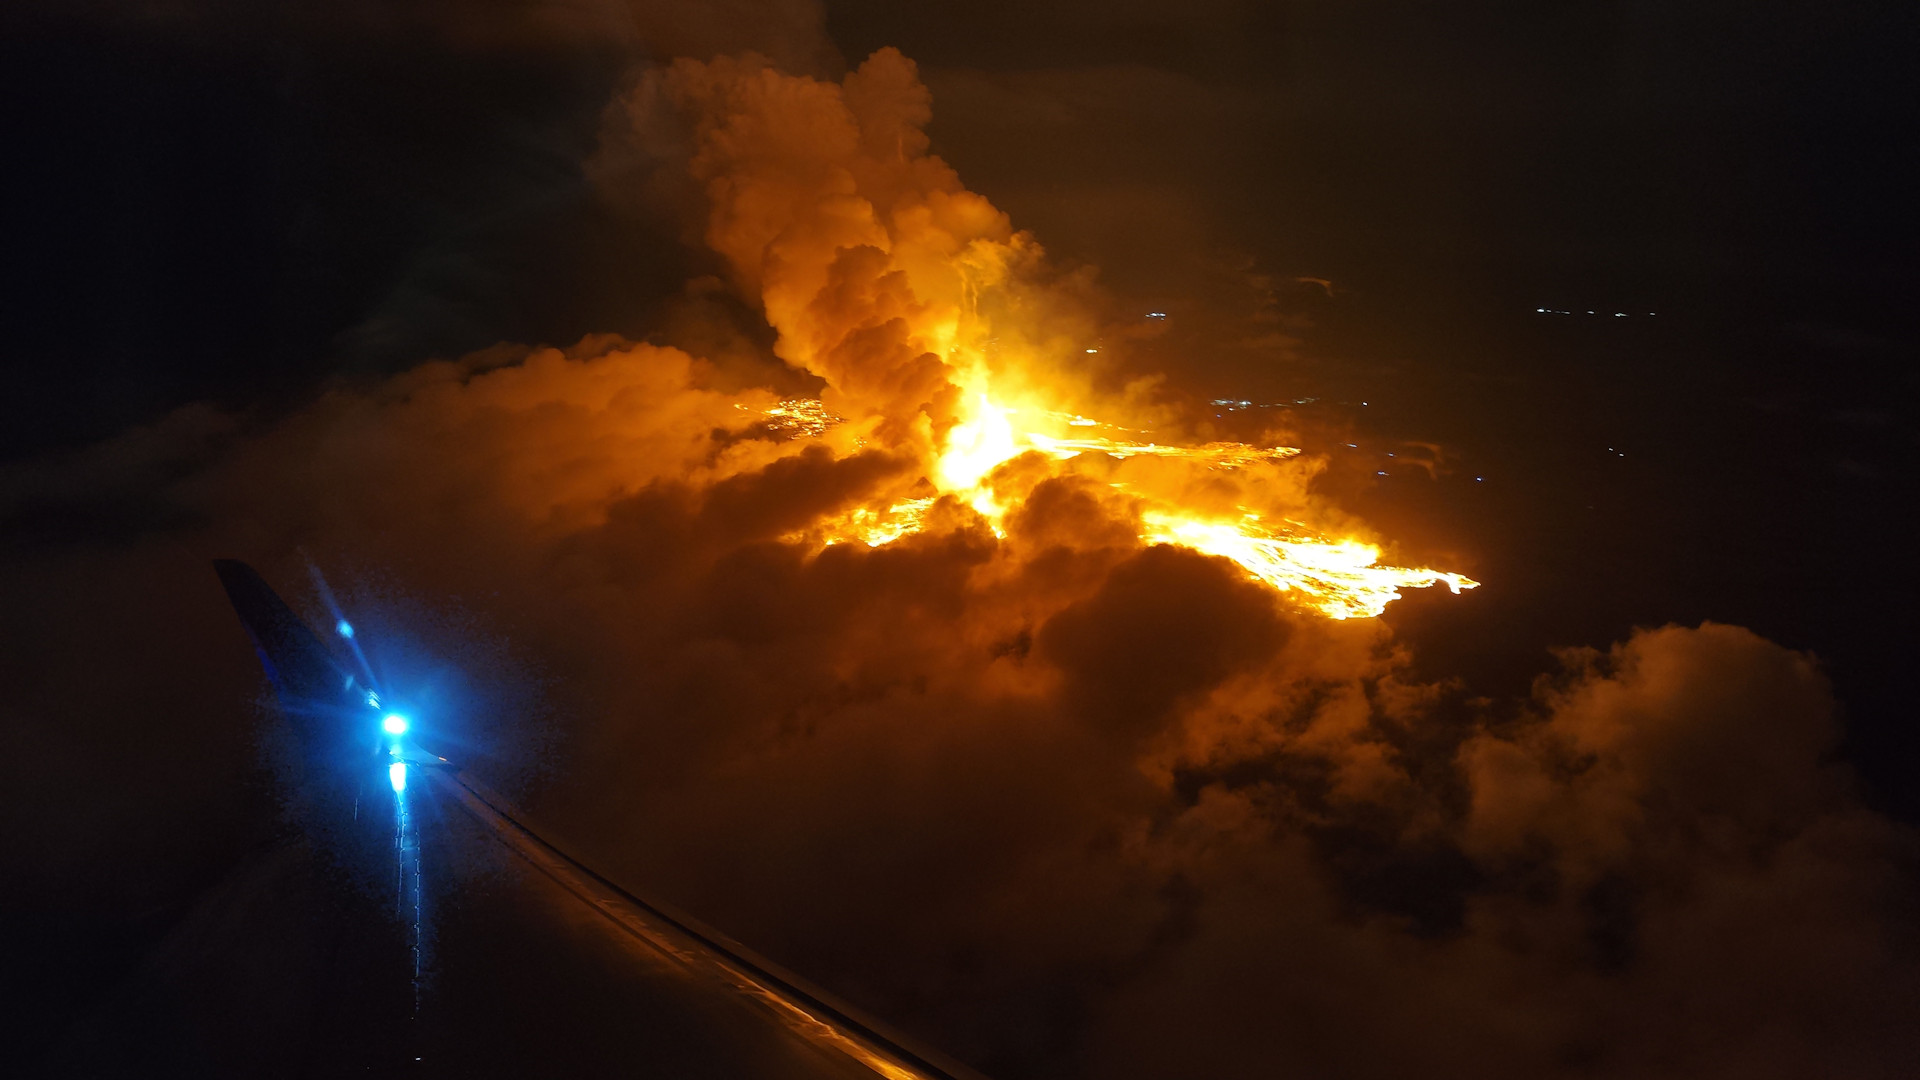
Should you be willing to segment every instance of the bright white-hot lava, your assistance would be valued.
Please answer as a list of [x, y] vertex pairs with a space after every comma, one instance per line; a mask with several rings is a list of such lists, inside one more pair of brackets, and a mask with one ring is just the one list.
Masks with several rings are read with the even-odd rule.
[[[1455, 572], [1382, 565], [1380, 547], [1356, 539], [1327, 536], [1291, 520], [1276, 524], [1241, 506], [1231, 515], [1200, 513], [1138, 490], [1124, 479], [1109, 486], [1135, 496], [1141, 541], [1177, 545], [1233, 561], [1252, 576], [1295, 597], [1306, 606], [1333, 619], [1377, 616], [1406, 589], [1443, 584], [1456, 594], [1479, 583]], [[941, 495], [951, 495], [984, 516], [997, 535], [1005, 535], [1001, 523], [1007, 511], [988, 480], [994, 469], [1026, 453], [1065, 463], [1083, 455], [1101, 455], [1119, 461], [1142, 456], [1176, 463], [1184, 470], [1256, 471], [1301, 455], [1300, 449], [1220, 442], [1188, 448], [1087, 434], [1087, 429], [1110, 428], [1077, 415], [1002, 407], [980, 394], [971, 419], [955, 424], [931, 475]], [[937, 496], [920, 496], [877, 507], [862, 506], [821, 524], [811, 535], [823, 544], [854, 542], [876, 548], [922, 530]], [[818, 437], [836, 425], [817, 400], [785, 400], [767, 412], [776, 424], [790, 416], [827, 417], [794, 430], [795, 438]], [[1020, 425], [1030, 411], [1037, 425], [1056, 427], [1063, 422], [1083, 432], [1074, 437], [1052, 435]]]

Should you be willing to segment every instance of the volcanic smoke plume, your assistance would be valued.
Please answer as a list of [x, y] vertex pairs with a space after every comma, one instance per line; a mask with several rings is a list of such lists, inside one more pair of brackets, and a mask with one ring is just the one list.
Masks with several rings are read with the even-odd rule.
[[1321, 534], [1328, 513], [1304, 495], [1309, 469], [1284, 465], [1298, 451], [1216, 442], [1193, 448], [1143, 441], [1140, 430], [1089, 419], [1080, 410], [1166, 427], [1170, 412], [1153, 401], [1151, 379], [1102, 387], [1096, 321], [1072, 282], [1050, 278], [1038, 245], [926, 150], [930, 99], [905, 57], [883, 49], [839, 84], [783, 75], [756, 58], [679, 62], [648, 79], [611, 113], [610, 162], [635, 156], [623, 139], [685, 147], [684, 165], [706, 196], [705, 242], [725, 259], [737, 288], [756, 303], [778, 335], [774, 353], [825, 382], [821, 398], [757, 411], [824, 443], [843, 461], [870, 447], [899, 463], [893, 484], [868, 483], [791, 538], [879, 545], [942, 520], [948, 529], [983, 525], [1004, 541], [1025, 504], [1048, 505], [1068, 490], [1095, 500], [1089, 526], [1224, 555], [1311, 607], [1338, 618], [1377, 614], [1403, 585], [1473, 586], [1460, 575], [1376, 567], [1377, 548]]
[[1473, 585], [1459, 574], [1388, 566], [1363, 527], [1312, 493], [1316, 460], [1286, 447], [1218, 442], [1108, 348], [1101, 299], [926, 150], [930, 100], [910, 61], [887, 49], [837, 83], [783, 74], [756, 57], [674, 62], [613, 104], [594, 176], [633, 207], [700, 206], [696, 235], [723, 260], [728, 280], [690, 285], [689, 312], [724, 287], [765, 316], [778, 360], [817, 379], [817, 396], [797, 395], [777, 363], [611, 339], [429, 363], [367, 391], [337, 390], [270, 427], [192, 409], [50, 472], [8, 478], [13, 507], [139, 488], [160, 526], [48, 569], [84, 593], [95, 565], [148, 566], [180, 546], [252, 557], [290, 582], [297, 549], [333, 570], [371, 639], [414, 633], [460, 672], [411, 671], [463, 748], [594, 859], [997, 1076], [1899, 1076], [1917, 1059], [1910, 833], [1862, 808], [1831, 753], [1836, 707], [1815, 662], [1729, 625], [1652, 629], [1606, 651], [1570, 651], [1527, 701], [1503, 708], [1420, 680], [1375, 615], [1405, 587]]

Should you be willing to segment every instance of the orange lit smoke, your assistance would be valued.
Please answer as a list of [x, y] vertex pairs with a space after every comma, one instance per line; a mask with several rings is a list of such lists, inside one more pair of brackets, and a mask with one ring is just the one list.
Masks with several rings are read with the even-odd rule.
[[1068, 477], [1102, 484], [1119, 497], [1107, 504], [1143, 543], [1179, 545], [1227, 559], [1321, 614], [1339, 619], [1377, 615], [1406, 588], [1444, 583], [1456, 592], [1477, 584], [1460, 574], [1382, 565], [1380, 548], [1358, 537], [1305, 494], [1316, 464], [1294, 448], [1156, 440], [1151, 430], [1168, 410], [1154, 402], [1151, 381], [1101, 391], [1094, 323], [1072, 288], [1052, 276], [1039, 245], [983, 197], [965, 189], [947, 163], [927, 152], [930, 99], [910, 60], [888, 48], [837, 84], [783, 74], [756, 58], [681, 61], [649, 78], [625, 105], [642, 129], [676, 122], [692, 152], [685, 164], [708, 200], [705, 242], [725, 258], [738, 289], [758, 303], [776, 333], [778, 357], [826, 382], [821, 396], [757, 408], [773, 432], [845, 455], [876, 449], [914, 462], [891, 488], [788, 534], [793, 543], [881, 545], [930, 530], [984, 525], [1004, 540], [1006, 521], [1040, 482]]

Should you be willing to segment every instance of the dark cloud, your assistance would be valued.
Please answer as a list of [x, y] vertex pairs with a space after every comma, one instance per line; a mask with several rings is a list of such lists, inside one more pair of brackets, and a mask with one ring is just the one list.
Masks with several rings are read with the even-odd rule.
[[1062, 695], [1092, 723], [1108, 727], [1121, 738], [1155, 730], [1181, 698], [1211, 689], [1229, 675], [1272, 653], [1285, 637], [1284, 627], [1264, 590], [1239, 578], [1214, 560], [1164, 547], [1155, 547], [1112, 569], [1097, 594], [1056, 614], [1041, 627], [1035, 641], [1039, 656], [1058, 667], [1065, 681]]

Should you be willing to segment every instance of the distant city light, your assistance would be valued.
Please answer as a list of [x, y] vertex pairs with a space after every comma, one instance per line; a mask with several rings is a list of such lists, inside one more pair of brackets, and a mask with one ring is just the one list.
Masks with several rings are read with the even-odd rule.
[[336, 630], [339, 636], [351, 639], [354, 635], [354, 628], [346, 619], [340, 619], [336, 625]]
[[403, 792], [407, 785], [407, 765], [401, 761], [390, 764], [388, 772], [391, 786], [396, 793]]
[[1098, 351], [1098, 349], [1093, 348], [1089, 348], [1084, 351], [1088, 354], [1096, 354]]
[[[1537, 307], [1534, 312], [1541, 314], [1567, 315], [1579, 313], [1573, 310]], [[1632, 313], [1624, 312], [1614, 312], [1612, 317], [1631, 317]], [[1599, 315], [1604, 313], [1594, 309], [1584, 312], [1589, 315]], [[1648, 316], [1655, 316], [1657, 312], [1651, 311], [1644, 313]]]
[[409, 721], [403, 715], [395, 713], [385, 717], [382, 722], [382, 730], [391, 735], [404, 735], [409, 729]]

